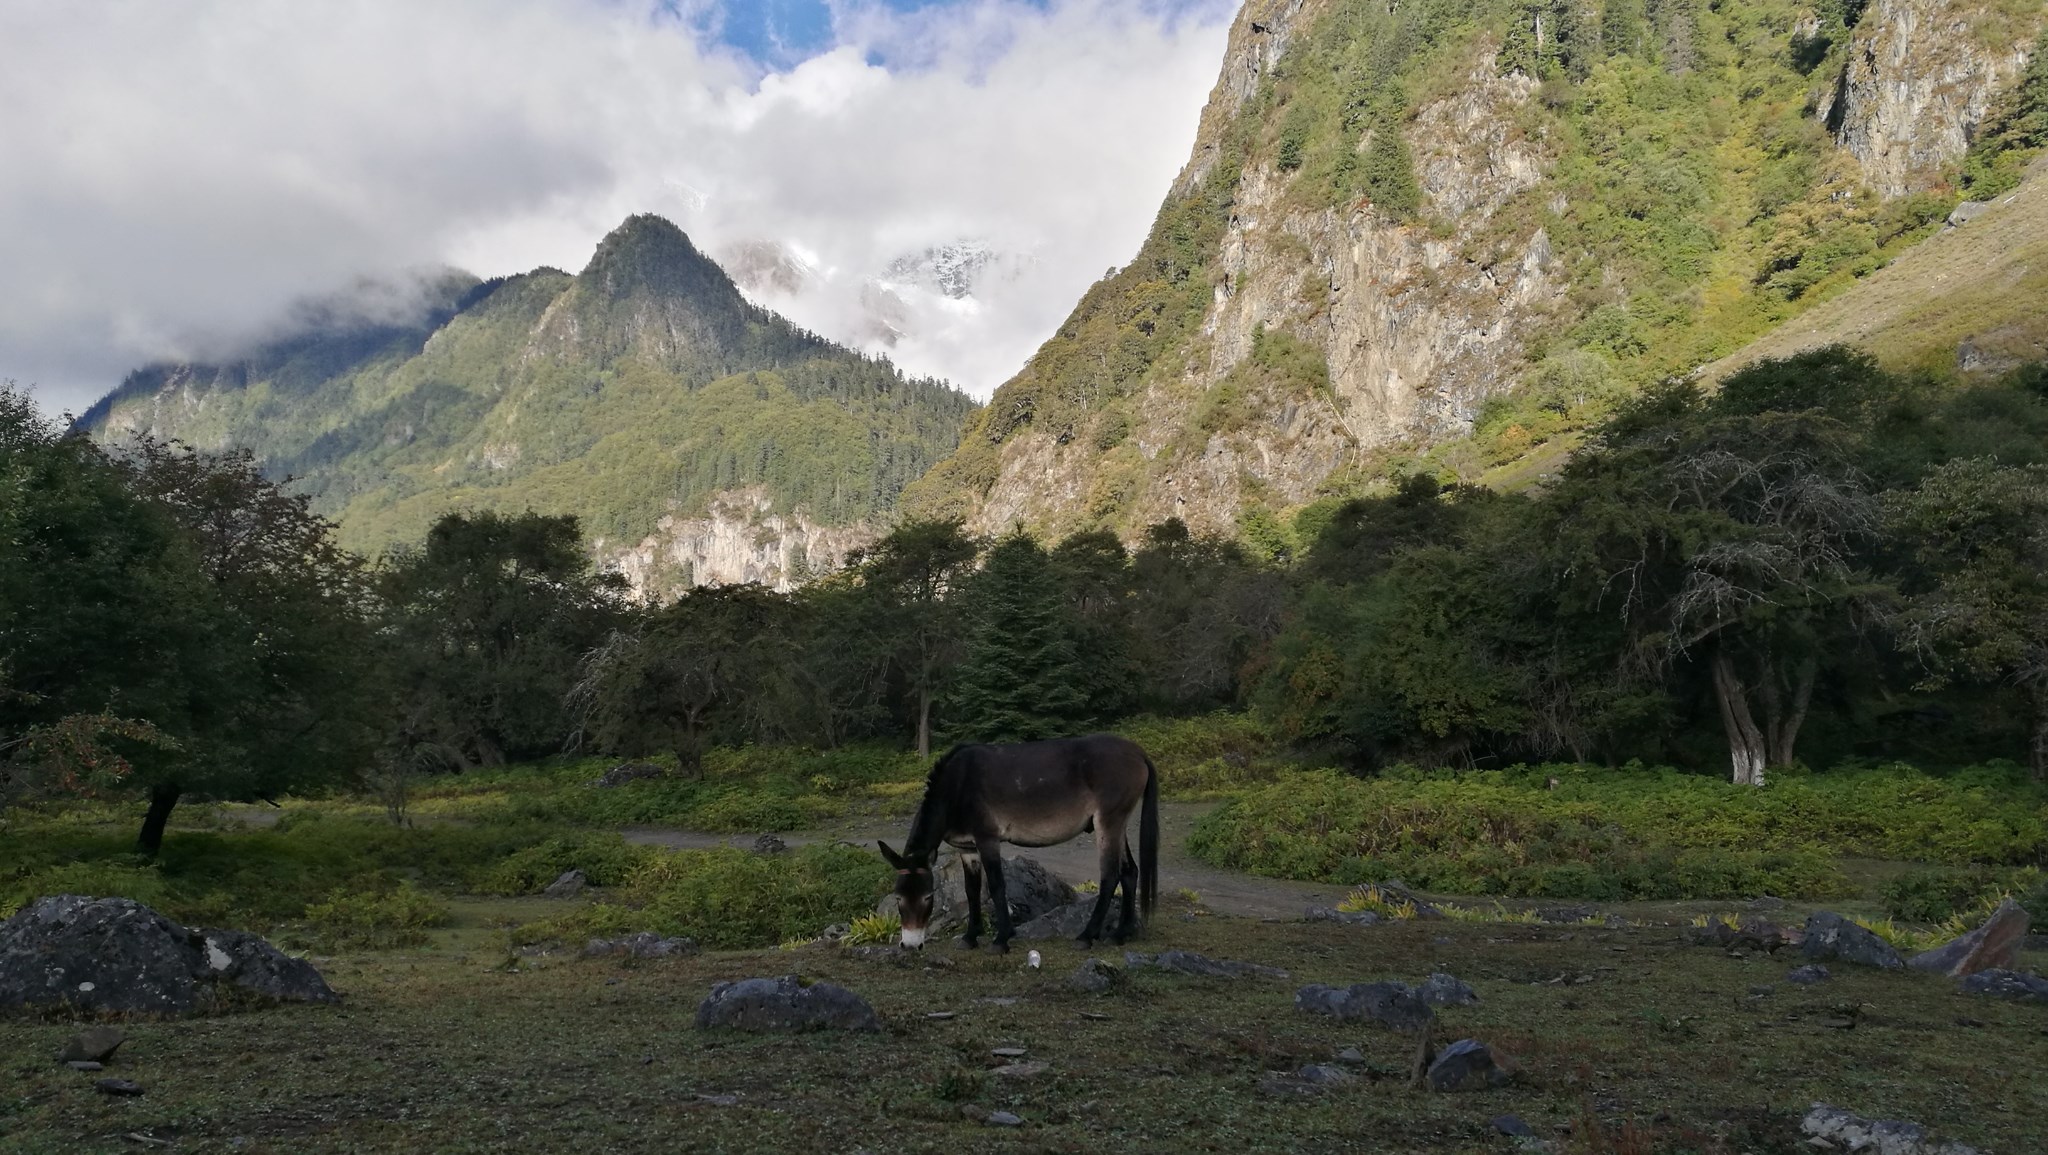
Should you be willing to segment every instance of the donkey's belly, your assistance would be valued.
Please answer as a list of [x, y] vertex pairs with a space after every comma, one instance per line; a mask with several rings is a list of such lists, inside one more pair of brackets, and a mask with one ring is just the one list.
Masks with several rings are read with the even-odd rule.
[[1045, 847], [1070, 841], [1092, 825], [1093, 811], [1084, 807], [1052, 813], [1023, 816], [998, 816], [998, 828], [1001, 839], [1014, 845], [1026, 847]]

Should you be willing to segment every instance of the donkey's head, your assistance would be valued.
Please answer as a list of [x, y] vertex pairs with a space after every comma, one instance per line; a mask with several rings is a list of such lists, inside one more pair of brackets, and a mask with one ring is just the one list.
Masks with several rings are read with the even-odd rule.
[[896, 871], [895, 891], [902, 928], [901, 941], [905, 947], [921, 947], [925, 941], [934, 905], [934, 884], [930, 855], [920, 859], [896, 853], [886, 843], [878, 842], [882, 855]]

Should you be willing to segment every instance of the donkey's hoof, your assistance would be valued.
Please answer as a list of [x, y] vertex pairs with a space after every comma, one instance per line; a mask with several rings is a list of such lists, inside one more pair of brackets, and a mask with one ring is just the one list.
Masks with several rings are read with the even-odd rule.
[[960, 949], [969, 950], [974, 950], [978, 948], [979, 944], [977, 939], [972, 937], [962, 936], [956, 940], [956, 944]]
[[998, 953], [1008, 953], [1009, 949], [1008, 942], [999, 940], [991, 944], [992, 949]]
[[1095, 940], [1091, 937], [1086, 935], [1076, 936], [1075, 942], [1085, 949], [1093, 946]]

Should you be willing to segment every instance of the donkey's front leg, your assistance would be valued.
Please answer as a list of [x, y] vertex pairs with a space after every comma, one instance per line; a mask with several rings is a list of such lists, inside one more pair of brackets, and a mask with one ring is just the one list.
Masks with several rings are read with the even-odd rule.
[[1007, 952], [1007, 944], [1014, 935], [1014, 930], [1010, 917], [1007, 893], [1000, 853], [1000, 840], [992, 838], [977, 839], [981, 867], [987, 878], [991, 919], [996, 930], [992, 945], [997, 952]]
[[978, 856], [963, 852], [959, 855], [962, 867], [963, 880], [968, 908], [968, 918], [966, 931], [960, 943], [968, 949], [976, 949], [983, 928], [982, 903], [983, 868]]

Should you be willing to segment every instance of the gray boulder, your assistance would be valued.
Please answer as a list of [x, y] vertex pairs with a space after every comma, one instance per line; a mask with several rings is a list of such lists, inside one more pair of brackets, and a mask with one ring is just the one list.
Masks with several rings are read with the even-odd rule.
[[1479, 1001], [1479, 997], [1472, 987], [1448, 973], [1437, 972], [1430, 975], [1416, 990], [1416, 995], [1431, 1007], [1459, 1006], [1475, 1004]]
[[1795, 968], [1787, 974], [1787, 981], [1799, 985], [1812, 985], [1829, 979], [1832, 975], [1826, 966], [1818, 964], [1809, 964]]
[[573, 898], [580, 894], [588, 884], [587, 876], [580, 870], [572, 869], [562, 873], [542, 891], [544, 897], [562, 899]]
[[1887, 969], [1902, 969], [1905, 963], [1890, 944], [1872, 932], [1839, 915], [1828, 912], [1818, 912], [1808, 917], [1801, 951], [1806, 958], [1817, 961], [1838, 961]]
[[259, 937], [238, 931], [189, 929], [132, 900], [64, 895], [38, 899], [0, 925], [0, 1007], [66, 1008], [82, 1012], [151, 1015], [180, 1015], [248, 999], [334, 1003], [340, 999], [311, 964], [285, 955]]
[[593, 938], [588, 941], [582, 953], [584, 957], [628, 957], [640, 959], [679, 957], [698, 954], [699, 947], [692, 939], [685, 937], [665, 937], [650, 931], [642, 931], [614, 939]]
[[1305, 1012], [1330, 1016], [1343, 1021], [1374, 1022], [1405, 1033], [1423, 1030], [1435, 1019], [1430, 1006], [1405, 984], [1397, 982], [1357, 983], [1347, 988], [1335, 988], [1319, 984], [1311, 984], [1298, 989], [1295, 999], [1297, 1009]]
[[[1086, 928], [1093, 912], [1095, 895], [1083, 895], [1076, 901], [1057, 907], [1029, 921], [1020, 923], [1015, 928], [1016, 938], [1035, 941], [1078, 937]], [[1100, 934], [1104, 938], [1111, 938], [1122, 926], [1120, 895], [1108, 908]]]
[[808, 983], [793, 974], [776, 978], [757, 978], [717, 983], [697, 1010], [695, 1022], [699, 1029], [730, 1029], [754, 1032], [790, 1032], [820, 1029], [875, 1031], [881, 1027], [878, 1015], [867, 1001], [842, 987], [827, 983]]
[[1946, 219], [1945, 223], [1950, 227], [1958, 227], [1969, 222], [1992, 207], [1990, 202], [1965, 200], [1958, 203]]
[[1921, 1125], [1897, 1120], [1874, 1120], [1822, 1103], [1814, 1103], [1802, 1120], [1801, 1129], [1813, 1139], [1866, 1155], [1979, 1155], [1976, 1149], [1957, 1143], [1940, 1142], [1930, 1137]]
[[1431, 1090], [1441, 1092], [1477, 1090], [1498, 1086], [1509, 1080], [1511, 1066], [1480, 1040], [1468, 1038], [1454, 1042], [1438, 1053], [1427, 1069], [1426, 1080]]
[[1958, 988], [1961, 993], [1992, 997], [2048, 1003], [2048, 979], [2026, 972], [1993, 969], [1979, 972], [1962, 979]]
[[789, 848], [786, 842], [776, 834], [770, 833], [765, 833], [758, 836], [751, 845], [752, 852], [761, 855], [773, 855], [787, 852]]
[[109, 1026], [95, 1026], [86, 1029], [68, 1041], [59, 1054], [58, 1061], [69, 1064], [76, 1063], [99, 1065], [108, 1061], [125, 1040], [124, 1033], [117, 1028]]
[[1121, 973], [1117, 967], [1092, 957], [1085, 960], [1069, 979], [1069, 986], [1085, 993], [1104, 993], [1113, 988], [1121, 978]]
[[1961, 977], [1987, 970], [2010, 968], [2029, 929], [2029, 914], [2009, 897], [1999, 904], [1985, 922], [1969, 932], [1940, 947], [1913, 956], [1907, 963], [1911, 967], [1955, 977]]
[[[1075, 902], [1076, 891], [1032, 859], [1020, 856], [1003, 858], [1004, 881], [1012, 924], [1021, 930], [1024, 925]], [[931, 929], [952, 930], [965, 926], [968, 915], [963, 871], [958, 854], [944, 853], [936, 871]], [[898, 914], [895, 896], [891, 893], [878, 902], [877, 913], [886, 916]], [[982, 896], [985, 933], [993, 929], [992, 912], [988, 909], [985, 877]], [[1078, 934], [1081, 926], [1076, 926], [1070, 937]]]

